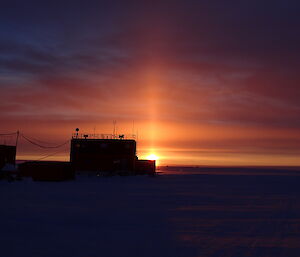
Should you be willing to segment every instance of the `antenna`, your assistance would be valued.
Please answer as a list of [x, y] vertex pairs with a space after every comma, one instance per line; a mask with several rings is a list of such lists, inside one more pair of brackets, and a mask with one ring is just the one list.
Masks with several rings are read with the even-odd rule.
[[[136, 136], [135, 140], [136, 142], [136, 146], [138, 143], [138, 128], [136, 131]], [[136, 154], [138, 157], [138, 150], [136, 150]]]
[[16, 148], [16, 156], [17, 154], [17, 149], [19, 137], [20, 132], [19, 134], [19, 130], [17, 131], [16, 142], [15, 146]]
[[16, 134], [17, 134], [16, 139], [16, 145], [15, 143], [16, 147], [17, 148], [19, 136], [19, 129]]
[[113, 138], [115, 138], [116, 132], [116, 120], [113, 120]]

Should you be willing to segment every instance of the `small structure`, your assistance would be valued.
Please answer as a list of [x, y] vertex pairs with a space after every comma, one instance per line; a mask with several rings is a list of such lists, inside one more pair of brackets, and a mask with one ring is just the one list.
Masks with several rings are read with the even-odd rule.
[[21, 164], [20, 163], [18, 168], [21, 176], [26, 176], [31, 177], [35, 181], [60, 181], [71, 180], [75, 178], [75, 173], [73, 168], [70, 162], [65, 162], [43, 161], [32, 161], [30, 162], [25, 162]]
[[138, 160], [137, 158], [135, 165], [135, 173], [138, 174], [149, 174], [154, 175], [156, 170], [156, 161], [154, 160]]
[[4, 145], [0, 145], [0, 171], [6, 164], [10, 164], [15, 165], [16, 155], [16, 146]]

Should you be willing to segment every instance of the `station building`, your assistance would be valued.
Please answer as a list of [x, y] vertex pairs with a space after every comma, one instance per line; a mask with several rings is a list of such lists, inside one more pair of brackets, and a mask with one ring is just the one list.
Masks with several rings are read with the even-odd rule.
[[130, 175], [147, 173], [150, 174], [155, 173], [155, 161], [139, 160], [136, 154], [136, 141], [132, 136], [120, 135], [117, 136], [109, 134], [81, 134], [75, 133], [72, 137], [71, 142], [70, 157], [70, 161], [76, 171], [91, 171], [102, 172], [110, 174], [123, 174]]

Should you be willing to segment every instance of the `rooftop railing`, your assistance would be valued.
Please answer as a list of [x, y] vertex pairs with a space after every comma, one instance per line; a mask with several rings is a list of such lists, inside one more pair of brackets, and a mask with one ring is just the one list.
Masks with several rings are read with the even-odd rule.
[[112, 134], [87, 134], [77, 133], [73, 133], [72, 135], [72, 139], [113, 139], [120, 140], [129, 139], [136, 140], [136, 135], [132, 134], [120, 134], [116, 135]]

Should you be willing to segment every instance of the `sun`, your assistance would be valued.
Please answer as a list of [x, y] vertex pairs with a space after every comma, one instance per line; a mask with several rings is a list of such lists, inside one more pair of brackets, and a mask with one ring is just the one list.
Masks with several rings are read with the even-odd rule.
[[156, 161], [160, 158], [158, 156], [154, 154], [151, 154], [146, 157], [148, 161], [149, 160], [156, 160]]

